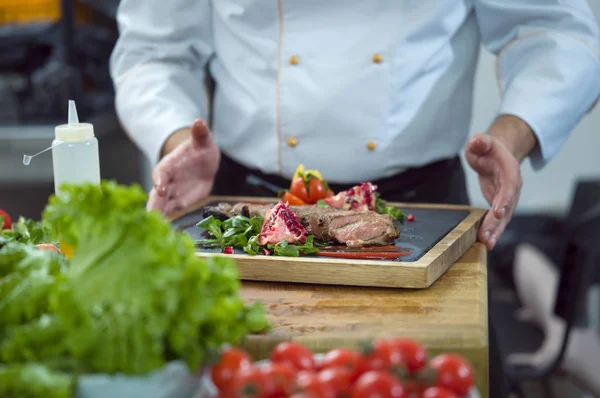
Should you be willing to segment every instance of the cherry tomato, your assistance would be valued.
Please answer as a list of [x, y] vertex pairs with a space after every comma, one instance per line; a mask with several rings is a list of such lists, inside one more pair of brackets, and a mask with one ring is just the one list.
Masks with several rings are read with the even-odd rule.
[[319, 379], [324, 383], [330, 386], [333, 390], [335, 397], [341, 397], [350, 396], [352, 385], [353, 370], [343, 367], [329, 367], [320, 371], [318, 375]]
[[287, 363], [297, 370], [315, 370], [316, 368], [315, 361], [312, 352], [302, 345], [294, 342], [285, 342], [278, 344], [271, 354], [270, 358], [272, 362], [283, 363]]
[[240, 368], [232, 380], [231, 389], [226, 392], [231, 392], [231, 395], [237, 398], [264, 398], [271, 397], [275, 390], [275, 384], [273, 380], [265, 375], [259, 367], [253, 366]]
[[305, 205], [306, 203], [296, 196], [290, 192], [286, 192], [283, 196], [281, 200], [284, 202], [286, 202], [290, 205], [294, 205], [299, 206]]
[[387, 340], [388, 344], [401, 352], [407, 369], [409, 373], [414, 374], [425, 366], [427, 361], [427, 354], [426, 350], [422, 345], [411, 339], [401, 338]]
[[407, 394], [407, 398], [422, 398], [423, 393], [427, 387], [428, 386], [424, 385], [420, 382], [411, 380], [406, 380], [403, 385], [405, 389]]
[[351, 398], [407, 398], [406, 392], [399, 380], [387, 372], [383, 371], [370, 371], [365, 373], [358, 379], [353, 388]]
[[360, 354], [354, 351], [341, 348], [343, 349], [335, 349], [331, 350], [325, 354], [319, 365], [320, 369], [334, 368], [341, 367], [349, 369], [353, 372], [357, 371], [361, 358]]
[[297, 374], [291, 389], [291, 393], [295, 394], [299, 393], [308, 394], [313, 394], [322, 398], [335, 398], [335, 392], [333, 387], [329, 384], [321, 380], [316, 372], [308, 370], [300, 370]]
[[377, 371], [390, 370], [388, 371], [404, 370], [405, 366], [403, 356], [401, 351], [391, 345], [385, 340], [376, 340], [376, 341], [363, 347], [363, 354], [359, 362], [357, 375], [359, 376], [368, 371]]
[[0, 217], [3, 217], [3, 221], [0, 229], [2, 230], [7, 229], [11, 229], [12, 227], [12, 221], [8, 213], [5, 211], [1, 209], [0, 210]]
[[290, 192], [304, 202], [309, 204], [309, 199], [307, 190], [305, 182], [303, 177], [297, 177], [292, 180], [290, 187]]
[[446, 353], [433, 358], [430, 362], [430, 366], [437, 371], [436, 381], [433, 386], [444, 387], [454, 392], [460, 396], [466, 395], [474, 385], [474, 373], [473, 369], [466, 359], [459, 355], [450, 353]]
[[231, 383], [236, 373], [241, 369], [245, 367], [250, 367], [252, 364], [252, 360], [246, 351], [238, 348], [229, 348], [224, 350], [218, 363], [213, 366], [211, 372], [212, 381], [217, 388], [221, 391], [226, 391], [231, 385]]
[[448, 389], [441, 387], [429, 387], [422, 393], [421, 398], [460, 398], [454, 392]]
[[308, 184], [309, 188], [308, 189], [309, 203], [314, 204], [319, 200], [325, 198], [326, 189], [322, 181], [315, 177], [310, 177]]
[[266, 378], [270, 379], [274, 385], [274, 389], [273, 393], [275, 397], [285, 396], [290, 390], [295, 379], [295, 369], [290, 365], [286, 363], [277, 363], [269, 362], [260, 368]]

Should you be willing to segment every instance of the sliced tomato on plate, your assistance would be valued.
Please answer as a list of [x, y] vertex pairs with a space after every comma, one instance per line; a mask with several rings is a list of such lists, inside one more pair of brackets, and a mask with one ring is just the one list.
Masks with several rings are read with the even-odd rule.
[[282, 195], [281, 200], [291, 206], [299, 206], [306, 205], [306, 202], [305, 202], [298, 197], [292, 193], [288, 191], [287, 191]]
[[324, 199], [326, 196], [327, 188], [323, 182], [316, 177], [310, 176], [308, 182], [308, 194], [310, 203], [315, 203], [319, 200]]
[[292, 181], [290, 187], [290, 192], [304, 202], [309, 204], [309, 199], [307, 187], [305, 181], [303, 177], [295, 177]]

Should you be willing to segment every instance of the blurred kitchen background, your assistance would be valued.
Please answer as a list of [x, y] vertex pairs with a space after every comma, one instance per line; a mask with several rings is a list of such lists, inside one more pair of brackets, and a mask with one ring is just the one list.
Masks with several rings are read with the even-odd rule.
[[[121, 129], [114, 111], [113, 90], [108, 69], [108, 59], [118, 34], [114, 18], [119, 0], [0, 0], [0, 206], [14, 216], [21, 215], [37, 219], [53, 189], [51, 152], [46, 153], [34, 159], [28, 167], [22, 164], [23, 154], [34, 154], [50, 145], [54, 135], [54, 126], [66, 122], [68, 98], [76, 101], [80, 121], [93, 123], [100, 147], [102, 177], [126, 184], [139, 182], [147, 189], [150, 185], [150, 169], [146, 160]], [[538, 330], [515, 320], [514, 311], [520, 305], [513, 280], [514, 249], [522, 242], [532, 243], [553, 259], [560, 258], [564, 229], [573, 211], [574, 191], [580, 182], [586, 182], [585, 202], [598, 203], [600, 199], [598, 185], [600, 178], [600, 105], [582, 121], [557, 157], [543, 171], [533, 172], [528, 162], [523, 167], [524, 185], [516, 217], [494, 251], [489, 254], [489, 278], [496, 286], [490, 294], [491, 315], [499, 319], [497, 324], [502, 356], [515, 350], [533, 351], [540, 346], [543, 336]], [[495, 58], [482, 48], [476, 82], [472, 132], [484, 132], [494, 117], [499, 101], [495, 72]], [[539, 385], [531, 385], [528, 396], [547, 396], [549, 392], [562, 397], [582, 396], [580, 391], [567, 379], [561, 376], [553, 376]], [[600, 323], [600, 297], [597, 287], [592, 287], [586, 301], [589, 322], [597, 328]], [[470, 196], [475, 206], [488, 207], [479, 189], [476, 175], [467, 167]], [[600, 20], [600, 1], [594, 0], [589, 3]]]

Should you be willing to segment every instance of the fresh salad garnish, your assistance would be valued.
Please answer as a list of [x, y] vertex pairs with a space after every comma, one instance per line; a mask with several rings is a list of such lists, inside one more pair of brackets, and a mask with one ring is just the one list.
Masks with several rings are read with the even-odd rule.
[[[251, 255], [259, 254], [280, 256], [297, 257], [301, 254], [311, 254], [319, 251], [314, 242], [314, 237], [302, 235], [302, 231], [298, 231], [299, 235], [288, 235], [293, 231], [288, 231], [290, 222], [283, 219], [284, 213], [274, 211], [266, 221], [263, 217], [257, 216], [250, 218], [239, 215], [222, 221], [212, 216], [206, 218], [196, 225], [208, 232], [210, 238], [197, 240], [196, 244], [208, 248], [219, 247], [226, 255], [233, 252], [228, 248], [238, 248]], [[276, 236], [289, 236], [294, 239], [284, 240], [279, 240]], [[283, 201], [279, 205], [284, 206]]]
[[263, 221], [263, 217], [254, 217], [250, 218], [241, 215], [222, 221], [211, 216], [203, 220], [197, 224], [200, 228], [207, 230], [211, 238], [198, 240], [197, 239], [196, 244], [209, 248], [219, 247], [222, 251], [227, 247], [233, 247], [242, 248], [246, 246], [251, 238], [258, 235], [261, 231]]

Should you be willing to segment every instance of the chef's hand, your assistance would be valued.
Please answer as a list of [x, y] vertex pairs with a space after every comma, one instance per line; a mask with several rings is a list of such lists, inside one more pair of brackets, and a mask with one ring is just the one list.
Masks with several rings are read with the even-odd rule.
[[190, 129], [182, 129], [173, 134], [166, 142], [163, 148], [163, 156], [153, 171], [152, 176], [154, 187], [150, 192], [147, 206], [148, 210], [158, 210], [167, 216], [184, 209], [209, 195], [212, 189], [220, 161], [220, 152], [205, 122], [198, 119]]
[[473, 136], [466, 145], [465, 156], [468, 163], [478, 175], [482, 192], [491, 207], [484, 217], [478, 232], [478, 240], [486, 245], [488, 250], [492, 250], [511, 219], [513, 215], [519, 199], [523, 181], [521, 176], [520, 163], [536, 145], [536, 138], [529, 126], [520, 119], [514, 116], [500, 116], [491, 127], [487, 134], [478, 134]]

